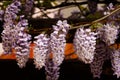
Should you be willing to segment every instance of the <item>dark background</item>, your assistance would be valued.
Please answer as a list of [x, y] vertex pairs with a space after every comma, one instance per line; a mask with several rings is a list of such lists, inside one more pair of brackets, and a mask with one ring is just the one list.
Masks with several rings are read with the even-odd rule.
[[[81, 62], [76, 59], [72, 59], [74, 60], [65, 60], [60, 67], [61, 67], [60, 70], [60, 75], [59, 80], [120, 80], [115, 77], [117, 76], [113, 76], [111, 73], [111, 71], [109, 71], [107, 75], [105, 72], [105, 70], [109, 68], [111, 67], [109, 66], [111, 66], [109, 61], [106, 62], [103, 67], [103, 72], [100, 79], [96, 79], [98, 78], [94, 79], [92, 77], [92, 73], [91, 75], [90, 69], [88, 64], [85, 64]], [[36, 69], [33, 63], [33, 61], [31, 58], [28, 62], [25, 68], [22, 69], [18, 67], [16, 60], [9, 60], [5, 59], [7, 60], [0, 60], [0, 78], [3, 80], [9, 80], [7, 79], [12, 80], [47, 80], [45, 79], [46, 75], [45, 77], [45, 71], [43, 67], [41, 70]]]

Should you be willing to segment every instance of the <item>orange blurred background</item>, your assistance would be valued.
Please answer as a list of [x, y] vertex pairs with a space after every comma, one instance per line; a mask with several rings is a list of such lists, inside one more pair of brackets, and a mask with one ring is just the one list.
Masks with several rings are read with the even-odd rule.
[[[66, 43], [65, 52], [65, 59], [77, 59], [79, 57], [74, 53], [74, 51], [75, 53], [74, 48], [72, 43]], [[14, 51], [10, 54], [2, 54], [0, 57], [0, 59], [15, 59], [16, 58], [15, 55], [15, 51], [13, 50]], [[31, 43], [30, 46], [30, 59], [34, 58], [33, 57], [33, 52], [35, 44], [33, 43]], [[109, 47], [119, 49], [120, 48], [120, 44], [114, 44]]]

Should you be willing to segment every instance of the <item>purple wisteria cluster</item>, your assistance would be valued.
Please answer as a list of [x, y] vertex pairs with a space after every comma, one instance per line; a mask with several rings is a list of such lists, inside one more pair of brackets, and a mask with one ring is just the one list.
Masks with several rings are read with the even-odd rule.
[[[16, 53], [16, 57], [19, 67], [22, 67], [20, 68], [24, 67], [29, 57], [29, 43], [30, 45], [29, 41], [31, 36], [25, 32], [25, 28], [26, 29], [28, 25], [28, 21], [25, 19], [22, 18], [25, 16], [20, 16], [19, 18], [17, 14], [19, 13], [21, 5], [21, 2], [18, 0], [14, 0], [13, 3], [12, 3], [6, 8], [4, 16], [4, 25], [3, 27], [4, 29], [2, 33], [2, 41], [4, 52], [5, 54], [13, 52], [12, 51], [12, 49], [15, 49]], [[20, 20], [17, 19], [20, 18]]]
[[[36, 68], [41, 69], [43, 67], [45, 67], [46, 73], [46, 80], [58, 80], [59, 76], [59, 69], [60, 69], [59, 67], [63, 61], [65, 56], [64, 55], [64, 51], [66, 43], [66, 36], [69, 30], [70, 26], [65, 19], [64, 21], [59, 20], [56, 25], [53, 25], [53, 31], [50, 35], [50, 37], [46, 37], [48, 36], [42, 33], [34, 38], [37, 39], [33, 42], [37, 45], [34, 48], [34, 63], [36, 67]], [[52, 53], [52, 58], [50, 57], [50, 53]]]
[[[115, 41], [117, 38], [118, 33], [119, 25], [115, 26], [114, 24], [110, 23], [107, 22], [106, 24], [101, 27], [97, 29], [98, 36], [97, 37], [99, 38], [100, 42], [98, 41], [99, 42], [96, 46], [96, 54], [95, 54], [93, 62], [90, 64], [91, 70], [92, 74], [93, 72], [93, 77], [98, 77], [99, 79], [102, 72], [102, 69], [104, 61], [108, 59], [110, 60], [111, 58], [111, 62], [114, 73], [117, 73], [118, 70], [120, 67], [118, 69], [118, 67], [117, 64], [114, 64], [114, 63], [116, 60], [116, 58], [119, 60], [117, 56], [114, 55], [118, 54], [118, 52], [114, 53], [116, 52], [112, 49], [108, 47], [116, 42]], [[118, 76], [120, 74], [117, 74], [117, 75]], [[115, 68], [116, 66], [117, 66], [117, 68]], [[101, 42], [102, 40], [102, 44]]]
[[118, 31], [119, 26], [116, 26], [112, 24], [108, 23], [107, 23], [104, 25], [102, 26], [104, 27], [98, 28], [98, 32], [99, 38], [103, 41], [108, 45], [114, 44], [116, 39], [117, 39]]
[[75, 53], [77, 54], [80, 60], [86, 63], [91, 63], [93, 61], [95, 52], [96, 39], [98, 39], [96, 37], [97, 33], [91, 31], [91, 29], [88, 29], [78, 28], [75, 34], [73, 42], [74, 44]]
[[46, 75], [46, 80], [58, 80], [60, 72], [59, 71], [60, 67], [56, 66], [53, 62], [52, 59], [47, 58], [45, 65]]
[[98, 41], [96, 45], [96, 51], [95, 49], [96, 54], [94, 55], [94, 59], [92, 63], [90, 64], [91, 72], [92, 73], [94, 78], [96, 77], [100, 78], [102, 72], [102, 68], [105, 61], [106, 60], [110, 59], [110, 54], [111, 56], [112, 50], [108, 47], [110, 46], [108, 46], [102, 41]]
[[114, 75], [117, 75], [117, 78], [120, 78], [120, 50], [119, 49], [117, 50], [113, 50], [113, 53], [111, 55], [111, 59], [112, 69], [114, 72], [113, 76]]
[[34, 48], [34, 63], [36, 67], [36, 68], [40, 69], [44, 66], [45, 66], [46, 59], [49, 51], [49, 38], [46, 38], [48, 37], [44, 34], [41, 34], [37, 36], [34, 38], [38, 40], [34, 41], [34, 42], [36, 45]]
[[2, 33], [2, 43], [4, 51], [5, 54], [10, 53], [12, 52], [12, 48], [14, 48], [14, 41], [13, 34], [15, 30], [14, 29], [15, 25], [15, 21], [17, 17], [18, 12], [20, 11], [19, 6], [20, 8], [21, 4], [19, 1], [16, 1], [14, 2], [7, 7], [4, 13], [4, 23], [3, 27], [4, 29]]
[[62, 23], [62, 21], [58, 21], [55, 27], [55, 24], [53, 27], [54, 31], [55, 32], [51, 33], [50, 38], [50, 44], [51, 50], [53, 54], [53, 60], [54, 64], [59, 66], [62, 62], [64, 58], [64, 51], [66, 43], [66, 35], [68, 31], [70, 26], [67, 24], [67, 21], [63, 21]]
[[16, 54], [16, 59], [20, 68], [21, 68], [25, 67], [27, 60], [28, 62], [29, 56], [29, 52], [30, 42], [29, 42], [31, 39], [31, 35], [30, 35], [25, 32], [25, 28], [26, 29], [28, 25], [28, 21], [25, 19], [21, 18], [21, 19], [16, 26], [16, 28], [15, 28], [17, 32], [16, 37], [17, 37], [16, 40], [16, 48], [15, 46]]
[[47, 59], [46, 63], [47, 62], [45, 66], [46, 72], [46, 79], [49, 80], [58, 80], [59, 76], [59, 67], [63, 61], [65, 56], [64, 57], [64, 53], [66, 42], [66, 34], [67, 34], [70, 27], [66, 20], [62, 21], [59, 20], [56, 25], [53, 26], [53, 30], [54, 30], [52, 34], [51, 32], [50, 39], [49, 47], [50, 45], [50, 50], [53, 54], [51, 61], [50, 59]]
[[[93, 75], [93, 77], [98, 77], [99, 79], [102, 72], [102, 69], [104, 61], [109, 59], [110, 61], [111, 59], [112, 69], [114, 71], [114, 75], [118, 75], [117, 76], [118, 79], [120, 76], [120, 67], [119, 63], [120, 59], [120, 51], [118, 50], [109, 48], [110, 45], [114, 44], [117, 38], [118, 33], [119, 25], [116, 25], [117, 23], [109, 20], [119, 19], [117, 18], [120, 17], [115, 15], [117, 14], [113, 15], [109, 17], [108, 18], [108, 22], [101, 27], [97, 29], [98, 36], [96, 37], [98, 37], [100, 41], [101, 42], [97, 43], [96, 48], [96, 54], [95, 54], [93, 62], [90, 64], [91, 71]], [[107, 11], [103, 13], [106, 15], [109, 15], [112, 10], [114, 10], [114, 7], [112, 3], [111, 2], [107, 8]], [[116, 13], [119, 14], [119, 12]]]

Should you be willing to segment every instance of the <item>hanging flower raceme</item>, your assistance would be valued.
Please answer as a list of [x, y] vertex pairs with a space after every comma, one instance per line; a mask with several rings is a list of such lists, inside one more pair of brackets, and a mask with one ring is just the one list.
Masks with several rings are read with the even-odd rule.
[[57, 26], [53, 26], [54, 31], [55, 32], [51, 33], [50, 40], [50, 44], [53, 55], [53, 62], [57, 65], [59, 66], [62, 62], [64, 58], [64, 51], [66, 43], [66, 35], [69, 29], [69, 26], [66, 21], [61, 22], [63, 21], [58, 21], [57, 24]]
[[81, 28], [77, 29], [77, 30], [75, 34], [74, 40], [73, 40], [75, 51], [78, 56], [80, 60], [86, 63], [91, 63], [93, 60], [95, 52], [96, 39], [95, 35], [96, 37], [97, 33], [91, 31], [91, 29], [86, 29]]
[[[47, 80], [58, 80], [59, 76], [59, 67], [63, 61], [64, 59], [64, 51], [66, 43], [66, 38], [65, 38], [68, 31], [70, 27], [67, 23], [66, 19], [65, 21], [61, 22], [63, 21], [58, 21], [56, 25], [57, 26], [53, 26], [53, 30], [54, 30], [52, 34], [51, 32], [50, 39], [50, 49], [53, 54], [52, 59], [52, 64], [51, 61], [50, 62], [48, 58], [45, 68], [46, 68], [46, 70]], [[49, 66], [50, 63], [51, 66]]]
[[97, 78], [95, 77], [100, 78], [100, 76], [102, 72], [102, 68], [105, 60], [111, 59], [110, 58], [111, 52], [112, 52], [110, 48], [102, 41], [98, 41], [96, 45], [96, 51], [95, 49], [96, 53], [94, 56], [94, 59], [92, 63], [90, 64], [91, 72], [92, 73], [94, 78]]
[[31, 36], [25, 32], [25, 30], [28, 25], [28, 21], [25, 19], [21, 19], [16, 26], [16, 31], [18, 31], [18, 35], [17, 33], [16, 38], [17, 36], [16, 41], [16, 48], [15, 46], [16, 54], [16, 59], [18, 63], [18, 66], [21, 68], [25, 67], [27, 60], [28, 62], [29, 56], [29, 50], [30, 44], [29, 40], [31, 39]]
[[47, 58], [45, 67], [46, 73], [46, 80], [58, 80], [60, 72], [59, 71], [60, 67], [59, 67], [53, 63], [52, 59]]
[[107, 23], [107, 24], [100, 28], [98, 28], [98, 30], [99, 38], [103, 41], [108, 45], [114, 44], [116, 39], [117, 39], [118, 31], [119, 26], [115, 26], [111, 24]]
[[49, 45], [48, 41], [49, 43], [49, 38], [47, 38], [47, 36], [45, 34], [41, 34], [37, 36], [34, 38], [38, 40], [34, 41], [34, 42], [36, 45], [34, 49], [34, 63], [36, 67], [36, 68], [40, 69], [44, 66], [46, 61], [46, 57], [48, 54], [49, 47], [48, 49]]
[[12, 47], [11, 40], [11, 35], [9, 30], [10, 30], [8, 27], [7, 29], [2, 31], [1, 36], [2, 34], [1, 38], [2, 36], [2, 44], [4, 52], [2, 53], [7, 54], [12, 52], [12, 50], [11, 45]]
[[[8, 27], [12, 27], [12, 23], [13, 25], [15, 20], [16, 20], [18, 12], [20, 11], [20, 8], [19, 8], [21, 5], [22, 4], [18, 1], [16, 1], [14, 2], [6, 8], [6, 10], [4, 16], [4, 21], [5, 21], [4, 25], [4, 29]], [[10, 26], [10, 24], [11, 24], [11, 25]]]
[[114, 72], [114, 75], [117, 75], [117, 78], [120, 78], [120, 50], [119, 49], [117, 50], [113, 50], [113, 53], [111, 55], [111, 60], [112, 68]]
[[13, 44], [14, 46], [13, 40], [14, 42], [13, 34], [15, 30], [14, 31], [15, 24], [14, 20], [15, 21], [17, 17], [17, 13], [21, 10], [19, 8], [21, 5], [22, 4], [18, 1], [16, 1], [14, 2], [7, 7], [4, 15], [4, 22], [3, 29], [4, 29], [2, 33], [2, 44], [3, 42], [2, 46], [3, 44], [4, 53], [6, 54], [7, 53], [11, 53], [12, 51], [13, 46], [14, 48]]

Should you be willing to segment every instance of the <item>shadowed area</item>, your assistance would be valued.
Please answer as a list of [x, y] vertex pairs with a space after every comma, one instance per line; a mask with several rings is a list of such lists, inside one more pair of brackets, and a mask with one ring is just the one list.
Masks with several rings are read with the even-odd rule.
[[[117, 76], [111, 76], [113, 75], [109, 73], [112, 73], [108, 71], [110, 71], [109, 69], [110, 63], [109, 61], [105, 63], [103, 69], [104, 69], [103, 73], [104, 72], [101, 76], [101, 79], [93, 79], [92, 77], [92, 73], [91, 75], [89, 65], [83, 63], [78, 60], [74, 59], [70, 60], [65, 60], [60, 67], [61, 67], [60, 71], [60, 75], [59, 80], [120, 80], [115, 77]], [[22, 69], [18, 67], [16, 60], [6, 59], [7, 60], [0, 59], [0, 70], [1, 76], [0, 74], [1, 79], [8, 80], [8, 79], [11, 80], [45, 80], [45, 71], [43, 67], [41, 70], [36, 69], [33, 63], [33, 61], [31, 58], [28, 62], [25, 68]], [[107, 71], [106, 69], [107, 66]]]

